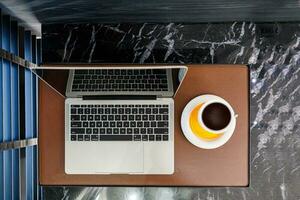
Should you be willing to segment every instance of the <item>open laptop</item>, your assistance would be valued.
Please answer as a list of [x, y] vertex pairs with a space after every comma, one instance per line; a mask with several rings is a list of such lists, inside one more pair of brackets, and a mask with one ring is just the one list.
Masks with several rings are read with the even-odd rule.
[[65, 172], [68, 174], [172, 174], [174, 171], [174, 103], [172, 97], [174, 93], [172, 73], [172, 69], [160, 68], [135, 68], [83, 69], [70, 70], [69, 72], [66, 90], [65, 113]]

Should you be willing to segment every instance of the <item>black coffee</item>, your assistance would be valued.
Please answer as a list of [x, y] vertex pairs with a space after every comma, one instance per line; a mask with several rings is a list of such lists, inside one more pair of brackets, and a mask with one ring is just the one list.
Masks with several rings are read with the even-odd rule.
[[203, 111], [202, 118], [204, 124], [209, 128], [213, 130], [220, 130], [226, 127], [229, 123], [231, 118], [231, 114], [229, 109], [224, 105], [220, 103], [211, 103], [213, 104], [209, 104]]

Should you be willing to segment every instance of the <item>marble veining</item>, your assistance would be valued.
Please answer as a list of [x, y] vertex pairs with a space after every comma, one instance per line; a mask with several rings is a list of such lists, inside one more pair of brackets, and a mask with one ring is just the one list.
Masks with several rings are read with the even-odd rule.
[[250, 69], [250, 121], [250, 186], [246, 188], [227, 187], [219, 188], [201, 188], [167, 187], [160, 188], [146, 187], [43, 187], [43, 195], [45, 199], [126, 199], [130, 200], [139, 199], [176, 199], [219, 200], [224, 199], [237, 200], [270, 199], [295, 200], [300, 199], [300, 81], [300, 23], [258, 23], [232, 22], [234, 23], [204, 24], [113, 24], [47, 25], [43, 26], [43, 57], [45, 63], [56, 62], [146, 63], [231, 63], [248, 64]]

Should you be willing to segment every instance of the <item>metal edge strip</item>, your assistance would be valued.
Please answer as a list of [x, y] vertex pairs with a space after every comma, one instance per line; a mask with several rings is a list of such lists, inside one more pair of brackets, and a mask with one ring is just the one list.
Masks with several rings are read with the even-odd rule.
[[11, 149], [18, 149], [30, 146], [34, 146], [38, 144], [38, 139], [36, 138], [30, 138], [32, 139], [27, 139], [14, 141], [4, 142], [0, 143], [0, 151], [3, 151]]
[[8, 60], [23, 67], [30, 69], [38, 67], [39, 66], [22, 58], [18, 56], [3, 49], [0, 49], [0, 57], [4, 59]]

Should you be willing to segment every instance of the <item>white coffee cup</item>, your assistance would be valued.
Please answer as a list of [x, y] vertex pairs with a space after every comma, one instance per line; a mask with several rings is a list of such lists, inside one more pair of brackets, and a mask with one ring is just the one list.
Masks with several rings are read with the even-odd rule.
[[[201, 127], [206, 131], [210, 133], [217, 134], [222, 134], [226, 132], [233, 124], [235, 121], [235, 117], [236, 119], [237, 115], [235, 115], [233, 108], [231, 106], [226, 100], [222, 99], [213, 99], [215, 100], [211, 100], [204, 103], [199, 110], [198, 115], [198, 121]], [[210, 105], [214, 104], [215, 102], [224, 106], [228, 109], [230, 116], [229, 122], [227, 124], [224, 128], [220, 129], [213, 129], [208, 127], [204, 122], [203, 117], [203, 113], [206, 108]], [[219, 117], [221, 116], [216, 116]]]

